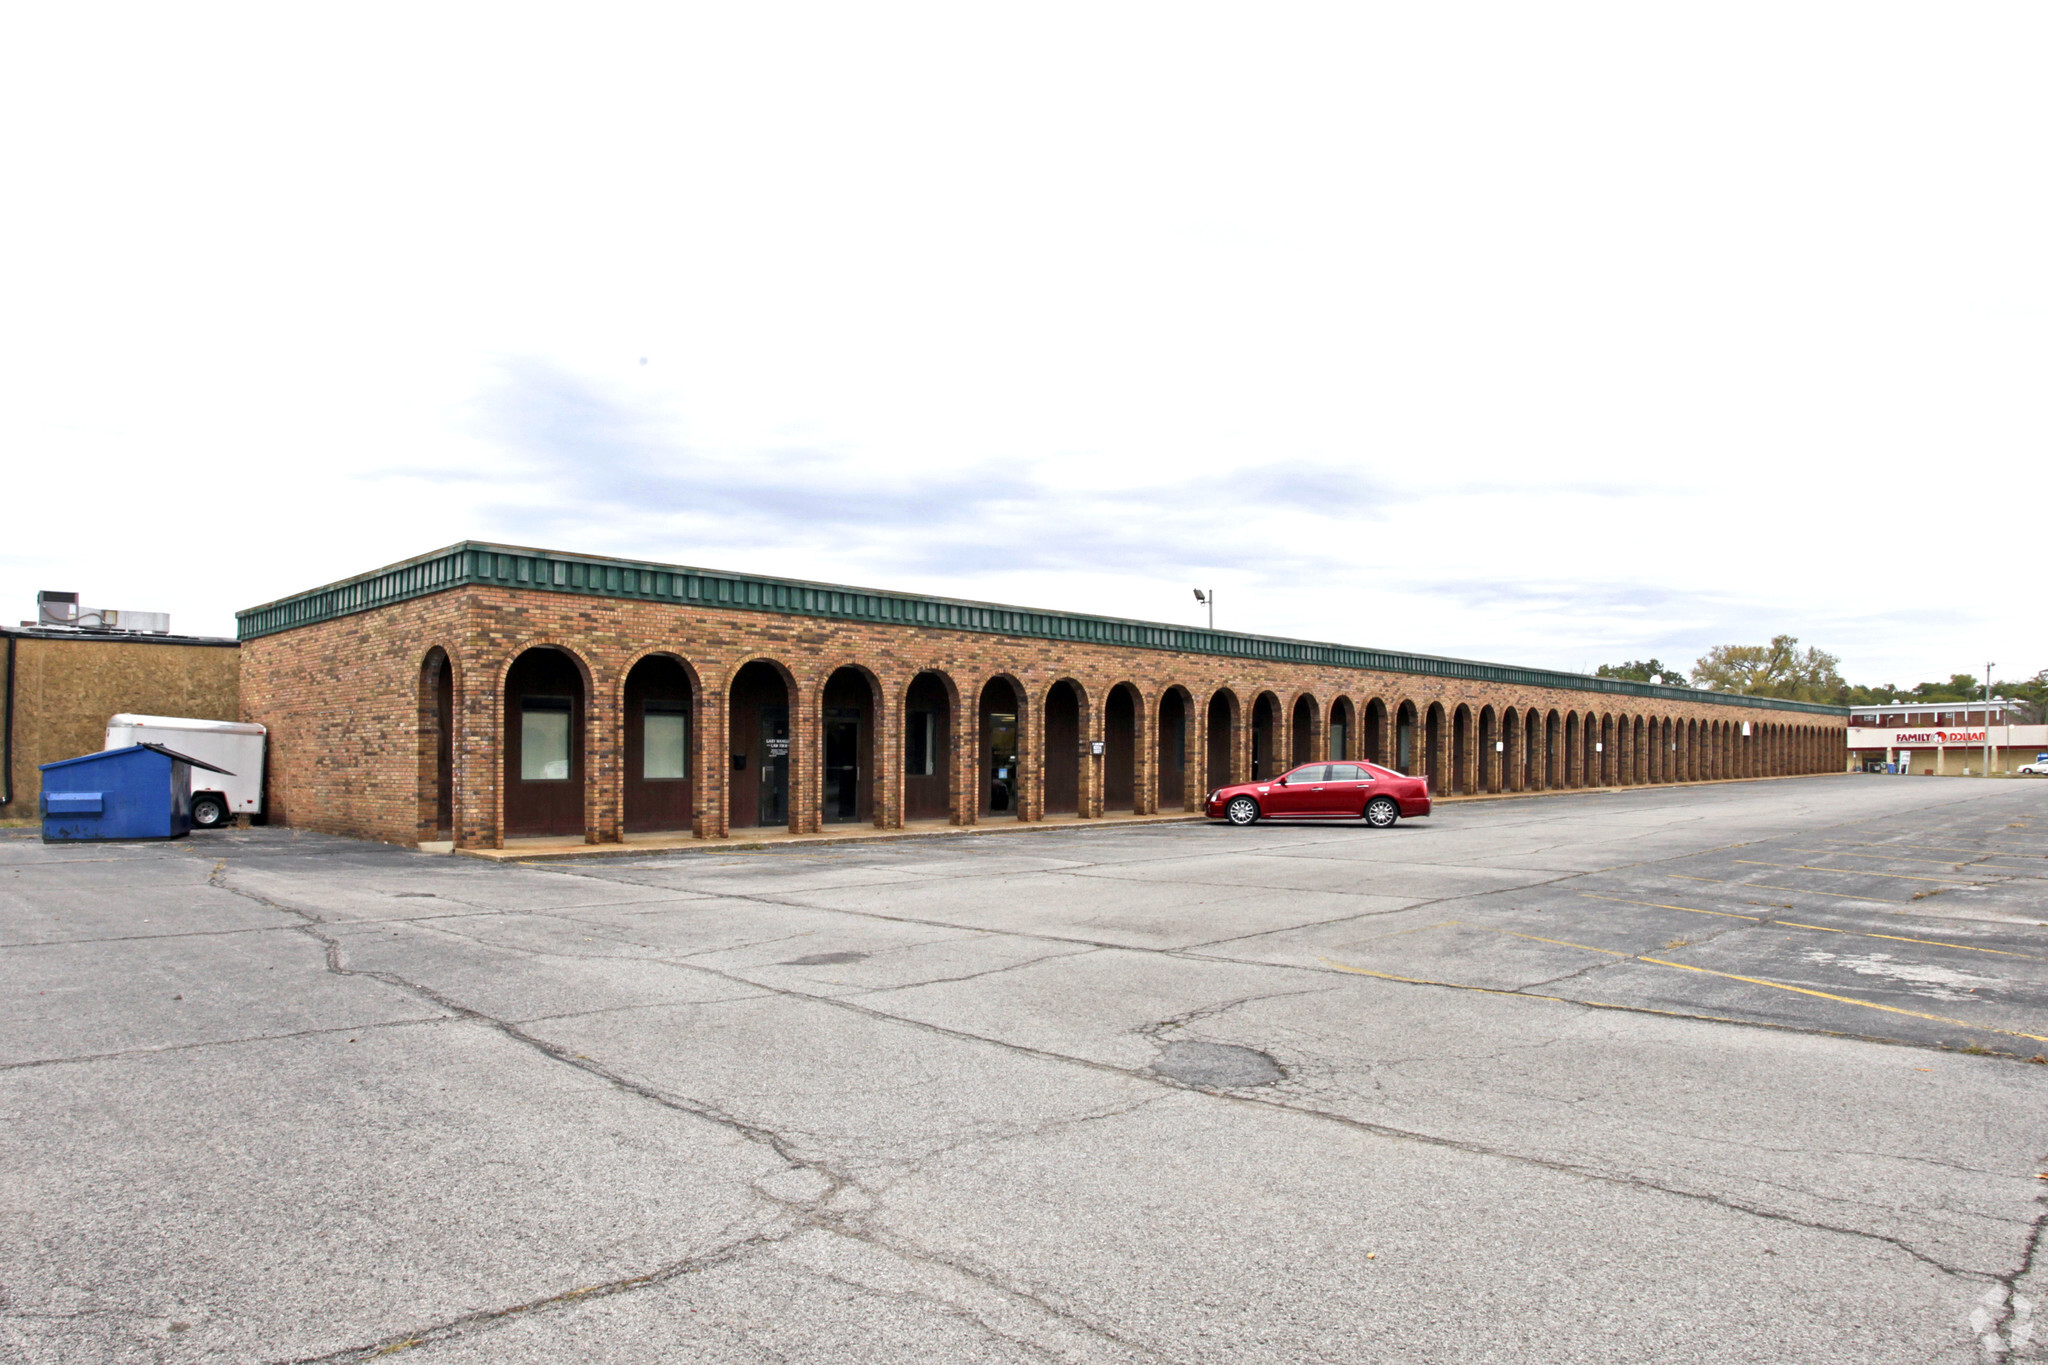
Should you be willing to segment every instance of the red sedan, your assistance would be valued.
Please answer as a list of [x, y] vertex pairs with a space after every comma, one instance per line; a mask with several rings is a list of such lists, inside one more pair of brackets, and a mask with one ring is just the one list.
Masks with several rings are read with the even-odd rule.
[[1209, 795], [1205, 808], [1206, 815], [1245, 827], [1263, 818], [1314, 819], [1362, 818], [1375, 828], [1389, 828], [1402, 816], [1427, 816], [1432, 812], [1427, 778], [1411, 777], [1370, 763], [1342, 762], [1303, 765], [1276, 779], [1223, 787]]

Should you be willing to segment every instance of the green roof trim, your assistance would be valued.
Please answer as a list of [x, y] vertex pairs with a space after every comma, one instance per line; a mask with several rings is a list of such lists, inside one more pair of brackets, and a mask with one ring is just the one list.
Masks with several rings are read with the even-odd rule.
[[939, 629], [1490, 682], [1842, 716], [1849, 708], [1439, 657], [1062, 612], [475, 542], [465, 542], [361, 575], [238, 612], [238, 638], [246, 641], [464, 586], [485, 586]]

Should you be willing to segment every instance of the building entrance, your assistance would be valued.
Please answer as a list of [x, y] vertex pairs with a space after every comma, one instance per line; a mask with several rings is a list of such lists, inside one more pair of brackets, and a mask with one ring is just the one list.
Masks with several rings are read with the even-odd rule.
[[990, 748], [988, 761], [989, 809], [993, 812], [1012, 812], [1016, 810], [1016, 795], [1020, 787], [1017, 775], [1018, 745], [1017, 715], [1006, 713], [989, 713]]
[[860, 738], [861, 712], [858, 708], [835, 707], [826, 709], [824, 717], [824, 806], [823, 819], [833, 822], [855, 821], [859, 818]]
[[788, 777], [790, 740], [788, 707], [784, 705], [763, 705], [760, 710], [761, 757], [759, 790], [758, 823], [765, 826], [785, 824], [788, 820]]

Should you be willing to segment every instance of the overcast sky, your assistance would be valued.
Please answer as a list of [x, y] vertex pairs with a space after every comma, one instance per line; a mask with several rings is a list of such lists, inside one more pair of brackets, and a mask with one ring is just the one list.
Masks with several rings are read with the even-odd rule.
[[1, 41], [0, 293], [0, 617], [31, 617], [37, 588], [79, 589], [93, 605], [169, 611], [178, 631], [231, 634], [235, 610], [468, 537], [1192, 624], [1194, 586], [1218, 588], [1220, 627], [1572, 669], [1651, 654], [1686, 669], [1705, 647], [1788, 632], [1840, 655], [1852, 680], [1908, 684], [1997, 661], [2001, 678], [2048, 667], [2042, 619], [2044, 375], [2048, 375], [2048, 7], [2026, 4], [982, 6], [978, 5], [21, 6]]

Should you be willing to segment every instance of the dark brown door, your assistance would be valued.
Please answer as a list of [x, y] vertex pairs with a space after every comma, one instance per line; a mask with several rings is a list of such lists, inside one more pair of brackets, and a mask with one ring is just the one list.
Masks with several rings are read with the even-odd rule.
[[695, 775], [692, 765], [692, 696], [688, 676], [676, 661], [656, 655], [640, 662], [629, 675], [625, 689], [624, 762], [625, 831], [634, 833], [689, 830], [693, 824]]
[[506, 758], [505, 823], [507, 836], [579, 835], [584, 832], [583, 680], [573, 661], [555, 650], [532, 650], [518, 659], [507, 681], [505, 754]]

